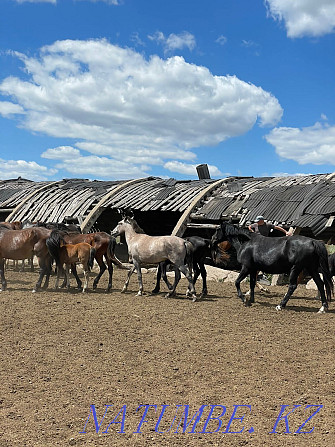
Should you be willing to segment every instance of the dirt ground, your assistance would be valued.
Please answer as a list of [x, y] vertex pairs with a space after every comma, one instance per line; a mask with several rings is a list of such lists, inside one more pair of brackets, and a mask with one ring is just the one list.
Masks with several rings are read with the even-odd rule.
[[[133, 275], [127, 294], [120, 293], [127, 271], [115, 270], [112, 294], [105, 294], [106, 277], [102, 279], [96, 292], [81, 293], [49, 290], [31, 294], [38, 273], [7, 272], [8, 290], [0, 294], [1, 332], [0, 429], [0, 446], [163, 446], [335, 446], [335, 400], [334, 341], [335, 319], [334, 304], [326, 315], [316, 314], [321, 304], [313, 298], [315, 293], [299, 286], [285, 311], [277, 312], [275, 308], [287, 288], [272, 286], [270, 295], [257, 292], [255, 306], [246, 309], [236, 297], [233, 285], [209, 281], [209, 295], [205, 300], [195, 303], [184, 297], [185, 280], [179, 285], [177, 298], [165, 299], [164, 293], [137, 297], [137, 278]], [[154, 274], [144, 274], [145, 291], [149, 292], [154, 286]], [[318, 410], [317, 414], [304, 425], [304, 421]]]

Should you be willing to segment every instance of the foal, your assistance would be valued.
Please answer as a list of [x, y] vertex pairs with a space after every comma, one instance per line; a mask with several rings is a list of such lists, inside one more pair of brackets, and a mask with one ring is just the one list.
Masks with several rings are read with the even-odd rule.
[[[60, 236], [58, 232], [57, 244], [55, 241], [55, 236], [53, 231], [46, 242], [50, 254], [55, 260], [57, 267], [57, 277], [55, 286], [56, 290], [59, 286], [59, 280], [61, 273], [64, 274], [66, 286], [69, 290], [70, 286], [69, 273], [71, 265], [78, 263], [82, 264], [84, 275], [84, 283], [82, 292], [85, 292], [88, 286], [88, 277], [93, 264], [96, 251], [90, 244], [83, 242], [76, 244], [66, 244], [64, 240]], [[64, 263], [66, 267], [66, 272], [64, 269]]]

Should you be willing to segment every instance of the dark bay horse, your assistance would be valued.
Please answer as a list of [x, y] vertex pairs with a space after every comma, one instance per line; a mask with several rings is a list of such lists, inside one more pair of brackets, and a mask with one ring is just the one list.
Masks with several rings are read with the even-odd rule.
[[[333, 289], [333, 285], [328, 264], [328, 255], [324, 243], [304, 236], [293, 236], [278, 238], [274, 238], [266, 237], [253, 233], [229, 223], [221, 222], [221, 235], [217, 234], [217, 238], [230, 241], [236, 249], [238, 262], [242, 265], [241, 271], [235, 283], [239, 298], [248, 306], [254, 302], [254, 290], [256, 282], [256, 276], [258, 271], [262, 271], [266, 273], [289, 273], [289, 286], [286, 294], [280, 304], [276, 306], [276, 310], [281, 310], [286, 307], [287, 303], [297, 286], [297, 280], [300, 273], [304, 270], [308, 272], [315, 282], [320, 294], [322, 306], [318, 312], [323, 313], [328, 309], [328, 304], [331, 300]], [[250, 298], [245, 298], [242, 293], [240, 287], [240, 282], [250, 274]], [[323, 273], [323, 281], [321, 278], [319, 272]]]
[[[115, 237], [121, 234], [125, 234], [128, 250], [133, 262], [134, 266], [129, 272], [128, 277], [123, 288], [122, 292], [126, 292], [131, 276], [136, 269], [138, 277], [139, 287], [138, 295], [143, 295], [143, 286], [141, 270], [141, 263], [158, 264], [163, 261], [169, 260], [172, 263], [185, 275], [189, 282], [189, 286], [193, 301], [197, 300], [190, 270], [186, 264], [190, 254], [190, 243], [176, 236], [151, 236], [137, 232], [139, 227], [134, 219], [125, 216], [117, 225], [111, 233]], [[170, 290], [167, 296], [174, 296], [177, 284], [175, 283], [172, 290]]]
[[33, 292], [35, 292], [40, 289], [44, 276], [46, 277], [44, 287], [47, 288], [49, 280], [51, 265], [51, 259], [46, 244], [46, 240], [50, 234], [51, 231], [47, 229], [34, 227], [20, 230], [6, 230], [0, 231], [0, 273], [2, 286], [2, 290], [6, 290], [7, 284], [4, 272], [4, 260], [9, 259], [20, 260], [30, 258], [34, 255], [37, 256], [40, 269], [40, 275]]
[[[116, 241], [114, 237], [111, 237], [108, 233], [102, 232], [82, 234], [73, 233], [69, 234], [65, 232], [60, 232], [55, 229], [48, 241], [49, 247], [53, 243], [52, 239], [55, 239], [54, 242], [58, 247], [58, 238], [61, 236], [64, 240], [66, 244], [77, 244], [83, 242], [87, 243], [95, 249], [95, 259], [99, 266], [100, 270], [93, 283], [93, 289], [96, 289], [99, 281], [104, 272], [108, 267], [109, 279], [107, 290], [108, 293], [112, 287], [113, 263], [123, 269], [127, 269], [116, 257], [114, 253]], [[77, 282], [78, 288], [82, 288], [82, 284], [77, 274], [75, 266], [73, 264], [72, 270]], [[106, 260], [107, 268], [104, 260]]]

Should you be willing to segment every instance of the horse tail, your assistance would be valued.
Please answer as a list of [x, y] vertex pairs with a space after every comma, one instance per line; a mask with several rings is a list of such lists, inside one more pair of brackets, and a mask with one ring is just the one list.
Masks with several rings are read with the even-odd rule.
[[323, 242], [313, 240], [314, 246], [318, 255], [319, 259], [319, 264], [320, 270], [323, 276], [323, 281], [325, 285], [326, 294], [326, 298], [328, 302], [330, 302], [334, 291], [334, 288], [332, 280], [332, 276], [329, 269], [328, 255], [327, 250]]
[[116, 239], [112, 236], [110, 236], [110, 239], [108, 244], [107, 253], [108, 258], [112, 261], [112, 263], [118, 266], [119, 268], [129, 270], [126, 266], [124, 266], [120, 260], [116, 257], [115, 253]]
[[50, 235], [46, 240], [46, 245], [48, 249], [50, 255], [55, 261], [57, 266], [60, 264], [60, 257], [59, 252], [61, 245], [61, 241], [63, 240], [58, 230], [53, 230]]
[[188, 240], [184, 240], [184, 244], [186, 251], [185, 259], [185, 263], [187, 266], [191, 274], [192, 274], [193, 270], [193, 256], [194, 248], [193, 244], [189, 241]]
[[93, 267], [95, 257], [96, 253], [96, 249], [93, 247], [91, 247], [90, 250], [90, 256], [88, 261], [88, 265], [89, 269], [92, 269]]

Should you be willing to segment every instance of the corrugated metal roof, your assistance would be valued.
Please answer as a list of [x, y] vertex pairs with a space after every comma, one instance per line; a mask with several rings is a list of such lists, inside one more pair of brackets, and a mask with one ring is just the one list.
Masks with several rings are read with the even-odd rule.
[[[215, 204], [216, 210], [220, 210], [220, 199], [222, 203], [221, 208], [225, 215], [233, 217], [238, 213], [241, 225], [254, 221], [257, 215], [263, 215], [269, 222], [283, 223], [287, 225], [309, 227], [316, 236], [323, 231], [330, 215], [335, 215], [335, 187], [334, 176], [327, 174], [320, 175], [258, 178], [249, 178], [245, 179], [231, 178], [228, 184], [223, 184], [215, 194]], [[209, 202], [198, 209], [196, 214], [206, 219], [213, 219], [213, 211]], [[218, 212], [214, 218], [218, 218]]]

